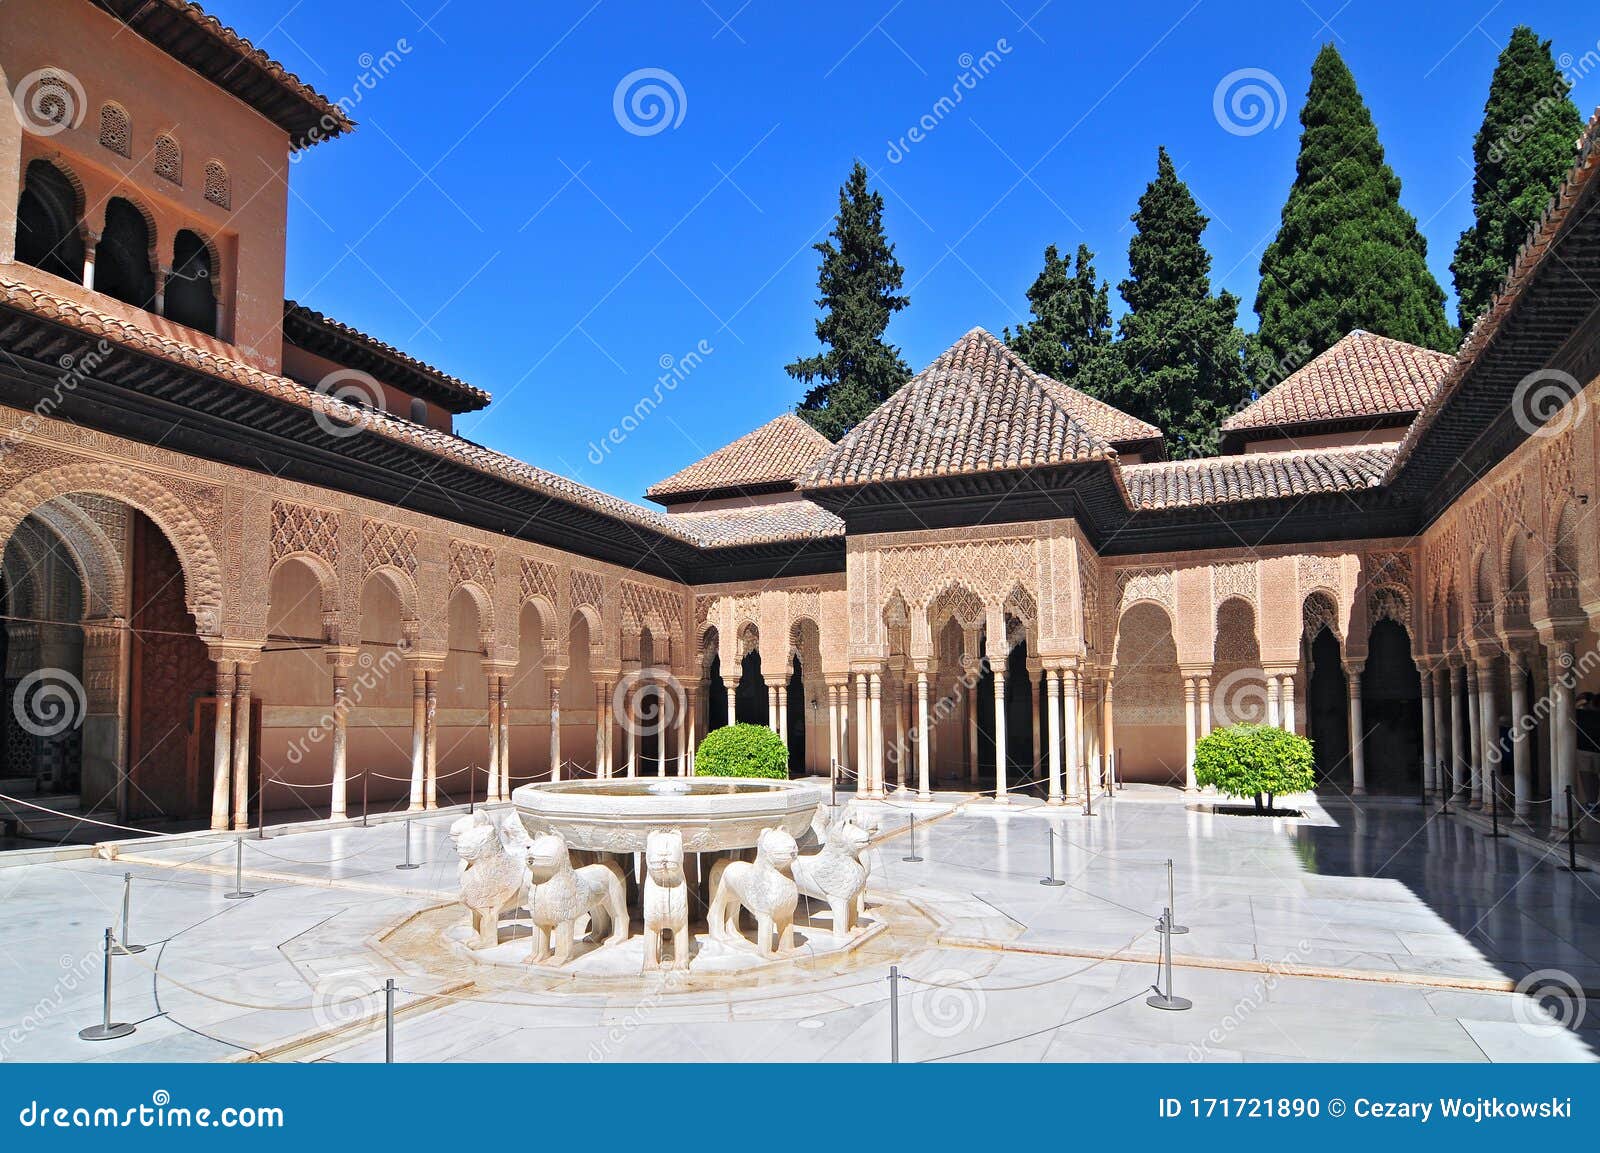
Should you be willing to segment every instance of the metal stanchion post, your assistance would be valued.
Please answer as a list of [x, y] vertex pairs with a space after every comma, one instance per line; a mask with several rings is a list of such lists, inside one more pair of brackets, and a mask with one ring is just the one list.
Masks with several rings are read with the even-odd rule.
[[1566, 836], [1568, 863], [1563, 866], [1559, 866], [1559, 870], [1572, 873], [1588, 871], [1586, 867], [1578, 865], [1576, 857], [1575, 841], [1577, 829], [1574, 810], [1574, 796], [1572, 787], [1568, 784], [1565, 788], [1565, 804], [1567, 815], [1567, 829]]
[[891, 1063], [899, 1063], [899, 1013], [898, 996], [899, 974], [897, 965], [891, 965], [889, 977], [890, 993], [891, 1055]]
[[1499, 787], [1498, 772], [1490, 771], [1487, 776], [1492, 827], [1490, 832], [1484, 835], [1490, 838], [1498, 839], [1507, 836], [1499, 827], [1499, 816], [1498, 793]]
[[1442, 799], [1440, 815], [1449, 816], [1449, 804], [1450, 796], [1453, 786], [1453, 774], [1441, 782], [1441, 793]]
[[1171, 910], [1166, 908], [1162, 915], [1160, 926], [1163, 944], [1162, 959], [1164, 970], [1164, 991], [1159, 989], [1147, 998], [1147, 1004], [1158, 1009], [1178, 1011], [1190, 1009], [1193, 1003], [1188, 999], [1175, 996], [1172, 992], [1172, 969], [1171, 933], [1167, 931], [1170, 926]]
[[1166, 862], [1167, 866], [1169, 886], [1169, 899], [1166, 931], [1170, 934], [1179, 935], [1189, 933], [1188, 927], [1175, 923], [1175, 890], [1173, 861], [1169, 858]]
[[113, 1022], [111, 1018], [112, 978], [112, 960], [115, 950], [115, 940], [113, 930], [109, 926], [105, 931], [103, 951], [103, 1010], [101, 1024], [86, 1027], [78, 1032], [79, 1039], [89, 1041], [110, 1040], [130, 1035], [136, 1031], [135, 1024], [123, 1022]]
[[366, 770], [362, 770], [362, 788], [363, 792], [362, 801], [362, 828], [369, 827], [368, 814], [369, 814], [368, 791], [368, 786], [369, 772]]
[[830, 759], [830, 806], [837, 809], [837, 790], [839, 767], [837, 759]]
[[916, 853], [916, 819], [914, 814], [909, 817], [910, 841], [910, 854], [902, 859], [907, 863], [921, 863], [924, 859]]
[[1113, 773], [1113, 779], [1116, 790], [1122, 790], [1124, 786], [1120, 776], [1121, 751], [1119, 746], [1114, 752], [1112, 765]]
[[145, 952], [145, 946], [129, 944], [129, 925], [131, 898], [131, 888], [132, 876], [131, 872], [124, 872], [124, 888], [122, 908], [121, 937], [117, 944], [117, 952], [122, 955], [131, 955]]
[[411, 835], [412, 819], [407, 818], [405, 822], [405, 862], [394, 867], [399, 870], [412, 870], [417, 869], [419, 865], [411, 861]]
[[394, 1063], [395, 1041], [395, 1026], [394, 1007], [396, 986], [393, 977], [386, 980], [385, 993], [385, 1063]]
[[256, 893], [243, 890], [242, 883], [242, 850], [244, 837], [240, 836], [236, 840], [236, 861], [235, 884], [234, 891], [224, 894], [225, 899], [235, 900], [252, 898]]
[[1064, 886], [1066, 882], [1056, 876], [1054, 854], [1054, 841], [1055, 833], [1053, 827], [1047, 827], [1047, 840], [1049, 859], [1049, 872], [1046, 878], [1039, 880], [1041, 885], [1049, 887], [1059, 887]]
[[257, 805], [258, 811], [258, 839], [265, 839], [264, 801], [266, 780], [263, 778], [258, 789]]

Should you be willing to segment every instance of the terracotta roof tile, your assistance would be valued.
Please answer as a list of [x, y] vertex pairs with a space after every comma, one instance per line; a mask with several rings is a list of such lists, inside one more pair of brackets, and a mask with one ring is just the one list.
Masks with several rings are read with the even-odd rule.
[[787, 487], [833, 449], [833, 444], [796, 414], [786, 413], [750, 432], [650, 487], [646, 495], [665, 504], [678, 503], [687, 497], [709, 495], [721, 492]]
[[335, 338], [349, 342], [384, 359], [391, 360], [432, 379], [441, 390], [459, 395], [472, 409], [489, 405], [491, 398], [489, 393], [404, 352], [392, 345], [351, 326], [294, 301], [285, 300], [285, 337], [295, 344], [294, 335], [307, 336], [305, 331], [295, 331], [302, 325], [311, 330], [322, 329]]
[[1397, 450], [1391, 445], [1255, 453], [1184, 461], [1168, 461], [1123, 466], [1120, 470], [1135, 510], [1163, 510], [1377, 488]]
[[1421, 411], [1435, 393], [1454, 360], [1454, 356], [1356, 329], [1221, 424], [1224, 431], [1289, 428], [1296, 425], [1361, 417], [1409, 416]]
[[1109, 424], [1106, 414], [1083, 403], [1090, 398], [1033, 371], [1010, 349], [981, 328], [974, 328], [877, 408], [803, 478], [801, 487], [839, 487], [913, 478], [1013, 470], [1115, 457], [1110, 442], [1089, 423]]
[[771, 504], [716, 511], [669, 513], [667, 517], [669, 523], [692, 538], [703, 547], [728, 547], [733, 545], [794, 540], [842, 538], [845, 532], [843, 521], [832, 513], [807, 500], [790, 500]]

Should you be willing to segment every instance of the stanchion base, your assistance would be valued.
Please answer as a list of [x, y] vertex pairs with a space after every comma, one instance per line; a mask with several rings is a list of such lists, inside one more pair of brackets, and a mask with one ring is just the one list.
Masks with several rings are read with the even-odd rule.
[[921, 856], [912, 855], [901, 858], [904, 863], [921, 863], [925, 860]]
[[1588, 867], [1580, 865], [1574, 866], [1561, 865], [1557, 867], [1557, 871], [1569, 873], [1582, 873], [1591, 871]]
[[142, 945], [125, 945], [119, 944], [113, 947], [113, 955], [133, 955], [140, 954], [146, 951], [146, 947]]
[[1062, 887], [1067, 883], [1062, 879], [1052, 877], [1039, 880], [1039, 885], [1050, 887]]
[[1509, 835], [1503, 831], [1497, 831], [1492, 830], [1486, 831], [1482, 834], [1485, 838], [1492, 839], [1505, 838]]
[[396, 869], [404, 871], [409, 870], [414, 870], [420, 868], [420, 864], [400, 864], [395, 866]]
[[1168, 997], [1159, 993], [1148, 996], [1146, 1004], [1151, 1007], [1164, 1010], [1177, 1011], [1192, 1009], [1192, 1000], [1177, 996]]
[[[1189, 928], [1181, 925], [1172, 925], [1167, 927], [1165, 931], [1171, 935], [1183, 935], [1189, 933]], [[1158, 932], [1161, 930], [1158, 923]]]
[[113, 1023], [109, 1025], [97, 1025], [84, 1028], [78, 1032], [78, 1038], [87, 1041], [98, 1041], [116, 1039], [130, 1035], [136, 1031], [135, 1025], [128, 1023]]
[[224, 899], [233, 900], [252, 899], [256, 894], [253, 892], [237, 891], [224, 894]]

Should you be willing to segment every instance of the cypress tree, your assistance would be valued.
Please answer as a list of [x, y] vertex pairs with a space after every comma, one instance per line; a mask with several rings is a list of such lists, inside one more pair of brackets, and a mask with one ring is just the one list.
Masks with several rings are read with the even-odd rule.
[[1400, 181], [1386, 162], [1375, 126], [1350, 72], [1334, 46], [1325, 44], [1313, 64], [1309, 92], [1300, 116], [1303, 129], [1295, 179], [1282, 213], [1279, 232], [1262, 257], [1256, 306], [1261, 344], [1274, 359], [1286, 359], [1302, 341], [1317, 355], [1356, 327], [1438, 350], [1452, 350], [1458, 340], [1444, 313], [1444, 293], [1426, 265], [1426, 244], [1413, 217], [1399, 205]]
[[901, 386], [911, 375], [897, 348], [882, 339], [892, 314], [906, 307], [910, 300], [899, 293], [904, 274], [883, 231], [881, 194], [869, 189], [866, 169], [858, 159], [840, 192], [838, 214], [829, 239], [813, 246], [822, 257], [818, 277], [820, 318], [815, 323], [816, 336], [826, 349], [819, 354], [799, 359], [784, 368], [788, 375], [810, 386], [796, 412], [829, 438], [837, 440]]
[[1580, 112], [1569, 96], [1570, 86], [1550, 54], [1550, 41], [1541, 41], [1530, 27], [1518, 25], [1500, 56], [1492, 77], [1482, 123], [1474, 142], [1474, 224], [1461, 234], [1451, 267], [1458, 299], [1458, 317], [1463, 330], [1469, 328], [1497, 290], [1528, 231], [1536, 223], [1573, 160], [1574, 143], [1584, 128]]
[[1136, 230], [1129, 244], [1129, 278], [1117, 286], [1129, 308], [1119, 323], [1120, 368], [1105, 379], [1103, 399], [1165, 431], [1169, 454], [1176, 456], [1205, 456], [1215, 450], [1218, 425], [1248, 394], [1243, 362], [1245, 337], [1236, 324], [1239, 302], [1231, 293], [1211, 293], [1211, 260], [1200, 239], [1208, 223], [1185, 183], [1180, 180], [1165, 148], [1159, 149], [1157, 176], [1147, 187], [1132, 218]]
[[1060, 257], [1054, 244], [1045, 249], [1043, 269], [1027, 292], [1033, 319], [1003, 333], [1007, 344], [1033, 369], [1064, 383], [1080, 387], [1091, 377], [1090, 364], [1111, 349], [1113, 328], [1109, 304], [1109, 283], [1097, 279], [1093, 254], [1086, 245], [1079, 244], [1073, 264]]

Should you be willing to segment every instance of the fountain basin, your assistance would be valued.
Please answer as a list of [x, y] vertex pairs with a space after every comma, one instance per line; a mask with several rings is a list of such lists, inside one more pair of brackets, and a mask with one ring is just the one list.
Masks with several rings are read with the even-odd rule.
[[822, 794], [801, 782], [701, 777], [696, 778], [628, 778], [530, 783], [512, 790], [512, 803], [530, 834], [559, 833], [571, 849], [618, 853], [643, 852], [649, 831], [675, 828], [682, 834], [685, 851], [698, 853], [753, 848], [762, 829], [780, 826], [798, 839], [810, 826]]

